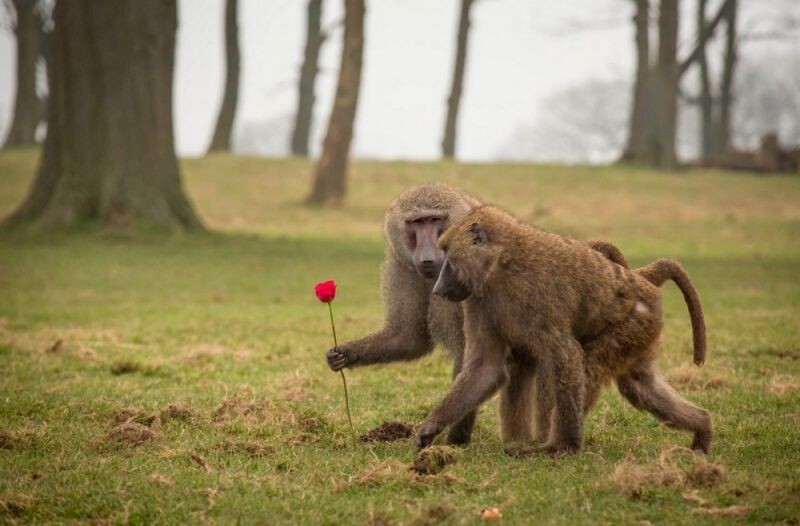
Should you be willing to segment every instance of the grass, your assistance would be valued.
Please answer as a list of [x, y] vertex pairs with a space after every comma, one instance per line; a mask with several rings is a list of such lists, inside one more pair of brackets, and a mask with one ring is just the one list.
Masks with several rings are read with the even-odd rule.
[[[0, 237], [0, 523], [184, 524], [201, 522], [255, 524], [472, 524], [480, 522], [479, 509], [499, 507], [505, 524], [786, 522], [797, 525], [800, 509], [800, 179], [713, 172], [663, 174], [629, 168], [359, 162], [353, 165], [348, 206], [338, 209], [310, 209], [300, 204], [309, 186], [310, 163], [300, 160], [270, 160], [222, 155], [183, 161], [185, 186], [213, 234], [123, 236], [93, 231], [33, 236], [7, 233]], [[451, 181], [544, 227], [582, 238], [604, 237], [619, 245], [634, 266], [665, 256], [681, 259], [696, 283], [706, 311], [709, 334], [708, 362], [702, 370], [691, 367], [691, 336], [685, 304], [674, 286], [667, 286], [661, 367], [680, 392], [711, 411], [717, 431], [709, 464], [678, 447], [690, 442], [688, 434], [668, 429], [624, 403], [614, 389], [607, 389], [587, 419], [585, 449], [573, 458], [514, 460], [504, 455], [497, 431], [496, 402], [483, 406], [472, 445], [453, 455], [440, 474], [418, 475], [408, 469], [415, 458], [409, 441], [350, 445], [339, 376], [328, 371], [322, 355], [331, 344], [326, 308], [313, 297], [314, 282], [334, 277], [340, 285], [334, 307], [340, 341], [358, 337], [381, 324], [383, 310], [378, 290], [382, 211], [393, 195], [410, 185], [429, 180]], [[358, 433], [390, 420], [419, 421], [448, 388], [450, 360], [438, 349], [420, 361], [348, 371], [351, 404]], [[0, 152], [0, 216], [21, 200], [35, 170], [36, 151]]]

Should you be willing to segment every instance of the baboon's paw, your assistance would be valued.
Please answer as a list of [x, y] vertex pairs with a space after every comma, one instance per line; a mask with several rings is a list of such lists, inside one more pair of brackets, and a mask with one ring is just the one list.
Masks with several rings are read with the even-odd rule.
[[435, 422], [429, 422], [425, 421], [420, 427], [415, 438], [414, 442], [416, 450], [418, 451], [430, 446], [434, 439], [442, 430], [443, 426]]

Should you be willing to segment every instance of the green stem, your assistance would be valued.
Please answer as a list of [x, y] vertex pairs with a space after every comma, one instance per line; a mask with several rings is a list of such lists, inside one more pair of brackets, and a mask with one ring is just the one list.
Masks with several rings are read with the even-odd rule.
[[[346, 379], [343, 369], [340, 369], [340, 373], [342, 378], [345, 400], [346, 411], [352, 439], [355, 446], [356, 437], [352, 421], [349, 403], [349, 398]], [[331, 302], [328, 302], [330, 318], [335, 347], [338, 351], [338, 342], [337, 340], [335, 326], [333, 318]]]

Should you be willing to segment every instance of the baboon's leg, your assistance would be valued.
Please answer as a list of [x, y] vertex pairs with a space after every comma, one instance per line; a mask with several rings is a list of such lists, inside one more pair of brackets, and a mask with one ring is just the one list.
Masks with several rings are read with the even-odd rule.
[[477, 410], [478, 406], [494, 394], [508, 379], [505, 361], [506, 345], [496, 334], [493, 328], [486, 318], [479, 313], [465, 319], [465, 331], [467, 331], [467, 347], [465, 351], [465, 365], [448, 392], [438, 405], [430, 412], [418, 430], [415, 440], [415, 446], [420, 449], [428, 446], [443, 429], [463, 419], [468, 413]]
[[500, 403], [501, 437], [504, 442], [532, 442], [532, 420], [534, 409], [534, 386], [536, 374], [535, 363], [529, 360], [525, 361], [520, 358], [511, 365], [509, 373], [509, 382], [501, 389]]
[[552, 418], [551, 435], [547, 444], [539, 447], [512, 447], [505, 450], [510, 454], [517, 456], [524, 456], [536, 453], [547, 453], [555, 455], [579, 451], [582, 440], [583, 412], [585, 380], [581, 346], [573, 337], [566, 335], [546, 335], [536, 345], [537, 353], [546, 360], [552, 360], [552, 368], [555, 399], [555, 411]]
[[[477, 410], [473, 410], [468, 413], [464, 417], [449, 428], [447, 439], [447, 444], [457, 445], [461, 445], [469, 443], [473, 429], [477, 414]], [[463, 361], [464, 351], [462, 348], [461, 352], [456, 352], [452, 376], [454, 382], [463, 367]]]
[[694, 435], [691, 448], [708, 454], [713, 434], [711, 420], [708, 412], [684, 399], [653, 369], [652, 365], [647, 365], [634, 370], [618, 379], [618, 387], [621, 394], [637, 408], [651, 413], [667, 425], [674, 428], [693, 431]]
[[542, 444], [548, 442], [550, 435], [553, 410], [555, 405], [554, 394], [554, 384], [552, 372], [545, 363], [540, 360], [537, 366], [534, 385], [535, 399], [535, 435], [534, 442]]

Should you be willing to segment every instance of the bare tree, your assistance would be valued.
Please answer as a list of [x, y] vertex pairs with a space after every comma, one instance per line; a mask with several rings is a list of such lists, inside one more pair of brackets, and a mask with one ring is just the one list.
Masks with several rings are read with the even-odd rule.
[[309, 155], [309, 139], [313, 115], [313, 109], [315, 102], [315, 87], [320, 49], [326, 37], [321, 30], [322, 0], [309, 0], [307, 10], [307, 30], [303, 64], [302, 63], [298, 88], [298, 102], [291, 142], [291, 151], [293, 155], [304, 156]]
[[225, 13], [225, 38], [226, 60], [226, 78], [224, 94], [222, 104], [220, 109], [214, 134], [208, 151], [229, 151], [231, 147], [231, 138], [238, 100], [240, 69], [240, 54], [238, 36], [238, 0], [226, 0]]
[[462, 0], [459, 21], [456, 51], [452, 83], [448, 103], [444, 134], [442, 145], [442, 157], [451, 159], [455, 156], [457, 129], [457, 123], [460, 104], [463, 88], [463, 81], [465, 72], [469, 29], [470, 25], [470, 13], [474, 0]]
[[49, 128], [38, 172], [25, 201], [6, 221], [11, 224], [29, 223], [39, 227], [70, 226], [82, 221], [98, 221], [110, 226], [125, 227], [137, 221], [179, 228], [202, 228], [181, 186], [180, 172], [174, 149], [172, 99], [177, 11], [175, 0], [71, 0], [57, 2], [54, 14], [53, 55], [49, 102]]
[[647, 116], [650, 106], [651, 79], [650, 72], [649, 15], [649, 0], [634, 0], [636, 8], [634, 17], [636, 50], [636, 69], [630, 118], [628, 140], [627, 144], [623, 153], [623, 160], [634, 160], [641, 159], [644, 151]]
[[[706, 50], [706, 46], [703, 46], [698, 59], [700, 70], [700, 79], [701, 91], [699, 99], [700, 119], [700, 133], [701, 155], [702, 159], [707, 160], [710, 158], [713, 152], [712, 148], [713, 128], [713, 97], [711, 91], [711, 85], [707, 55]], [[697, 9], [697, 28], [704, 28], [706, 24], [705, 16], [707, 0], [698, 0]]]
[[364, 41], [364, 17], [365, 9], [364, 0], [345, 0], [345, 31], [336, 93], [321, 156], [317, 164], [311, 193], [307, 199], [308, 204], [337, 204], [342, 202], [346, 193], [346, 180], [349, 151], [353, 133], [353, 127], [359, 95]]
[[737, 44], [736, 27], [738, 0], [732, 0], [727, 3], [725, 14], [726, 34], [724, 60], [720, 86], [719, 109], [719, 120], [714, 132], [714, 152], [716, 156], [724, 155], [730, 146], [731, 138], [731, 124], [734, 78], [737, 61]]
[[36, 145], [36, 130], [42, 117], [41, 104], [36, 92], [36, 80], [37, 62], [40, 56], [39, 35], [39, 22], [36, 11], [37, 0], [13, 0], [13, 6], [15, 13], [14, 31], [17, 39], [17, 86], [12, 119], [10, 129], [5, 142], [5, 147], [16, 147]]

